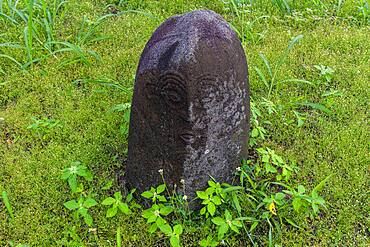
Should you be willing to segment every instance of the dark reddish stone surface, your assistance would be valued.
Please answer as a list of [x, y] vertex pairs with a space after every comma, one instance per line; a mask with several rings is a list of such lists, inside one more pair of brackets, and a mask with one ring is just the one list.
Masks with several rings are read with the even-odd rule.
[[233, 174], [241, 159], [247, 157], [247, 149], [250, 113], [247, 65], [245, 55], [238, 37], [221, 16], [211, 11], [200, 10], [172, 17], [164, 22], [154, 33], [142, 53], [137, 72], [132, 104], [129, 137], [128, 161], [126, 172], [126, 180], [129, 185], [142, 191], [162, 183], [158, 170], [163, 169], [167, 184], [180, 186], [180, 180], [185, 179], [186, 195], [193, 197], [196, 190], [204, 189], [211, 176], [221, 182], [230, 182]]

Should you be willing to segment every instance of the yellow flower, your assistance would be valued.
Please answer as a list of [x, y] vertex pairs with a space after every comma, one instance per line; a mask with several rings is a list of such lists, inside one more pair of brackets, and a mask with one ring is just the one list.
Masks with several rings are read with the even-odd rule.
[[269, 211], [274, 215], [277, 215], [276, 211], [276, 207], [274, 202], [271, 202], [269, 206], [268, 207]]

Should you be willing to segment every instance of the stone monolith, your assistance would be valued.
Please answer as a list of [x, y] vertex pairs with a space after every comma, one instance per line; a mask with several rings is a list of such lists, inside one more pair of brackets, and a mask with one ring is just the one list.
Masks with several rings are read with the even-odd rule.
[[243, 158], [247, 158], [247, 150], [250, 108], [249, 103], [248, 74], [246, 59], [241, 43], [236, 34], [221, 16], [212, 11], [199, 10], [169, 18], [153, 33], [142, 54], [137, 71], [132, 104], [129, 134], [128, 159], [126, 171], [126, 183], [142, 191], [162, 183], [162, 178], [158, 171], [162, 171], [167, 184], [171, 186], [177, 185], [178, 191], [183, 192], [180, 181], [184, 182], [186, 194], [191, 197], [195, 196], [195, 191], [204, 189], [211, 177], [220, 182], [230, 182], [233, 174]]

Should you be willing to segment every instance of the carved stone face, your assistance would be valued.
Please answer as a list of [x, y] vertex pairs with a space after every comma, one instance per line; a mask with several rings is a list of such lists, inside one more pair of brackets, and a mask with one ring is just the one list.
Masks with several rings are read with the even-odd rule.
[[185, 179], [188, 194], [192, 195], [204, 186], [211, 176], [224, 182], [229, 180], [233, 171], [239, 164], [241, 157], [245, 156], [249, 124], [249, 98], [247, 82], [247, 69], [244, 52], [236, 35], [218, 15], [209, 11], [195, 11], [183, 16], [171, 18], [159, 27], [148, 43], [142, 55], [137, 74], [131, 117], [129, 140], [129, 152], [127, 172], [128, 182], [139, 189], [146, 189], [161, 183], [161, 178], [157, 171], [163, 169], [167, 184], [179, 184], [180, 179]]

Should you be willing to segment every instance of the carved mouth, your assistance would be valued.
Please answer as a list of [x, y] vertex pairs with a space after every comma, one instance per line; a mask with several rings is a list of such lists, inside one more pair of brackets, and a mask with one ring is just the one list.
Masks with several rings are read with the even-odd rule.
[[180, 133], [180, 137], [184, 142], [185, 144], [189, 145], [193, 143], [194, 143], [195, 139], [194, 135], [190, 132], [185, 132], [181, 134]]

